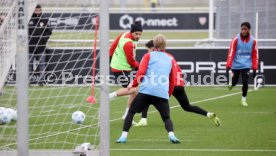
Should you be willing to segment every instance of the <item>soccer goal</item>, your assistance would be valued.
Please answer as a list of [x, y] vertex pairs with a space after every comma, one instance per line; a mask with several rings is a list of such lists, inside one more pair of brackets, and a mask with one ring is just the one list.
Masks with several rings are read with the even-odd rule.
[[[1, 93], [0, 98], [0, 155], [20, 155], [24, 156], [31, 155], [50, 156], [54, 155], [65, 156], [94, 155], [109, 156], [109, 111], [108, 88], [105, 82], [94, 80], [99, 75], [107, 77], [109, 71], [107, 62], [109, 62], [108, 49], [108, 42], [99, 42], [99, 38], [108, 41], [109, 18], [108, 13], [108, 3], [102, 1], [99, 7], [94, 4], [94, 1], [52, 0], [47, 1], [21, 0], [1, 1], [0, 13], [5, 17], [0, 28], [0, 46], [1, 50], [0, 57], [0, 89]], [[19, 148], [27, 148], [27, 155], [22, 153], [18, 153]], [[71, 116], [76, 111], [84, 112], [79, 116]], [[13, 115], [5, 112], [9, 109], [14, 109]], [[20, 18], [28, 21], [25, 25], [21, 23]], [[21, 72], [26, 69], [25, 77], [29, 81], [24, 81], [24, 73]], [[22, 140], [27, 138], [26, 145], [22, 145]], [[28, 130], [25, 136], [20, 133], [20, 129], [24, 133]], [[28, 58], [26, 63], [24, 63], [24, 57]], [[22, 117], [28, 117], [26, 122]], [[37, 15], [40, 8], [42, 13]], [[25, 37], [28, 41], [20, 40]], [[22, 96], [26, 95], [21, 101]]]
[[5, 79], [14, 60], [16, 52], [16, 41], [15, 43], [16, 34], [15, 15], [16, 7], [16, 3], [14, 2], [7, 1], [7, 3], [1, 4], [0, 11], [0, 18], [1, 22], [0, 31], [0, 71], [1, 74], [0, 79], [0, 90], [1, 94], [4, 86], [5, 80]]

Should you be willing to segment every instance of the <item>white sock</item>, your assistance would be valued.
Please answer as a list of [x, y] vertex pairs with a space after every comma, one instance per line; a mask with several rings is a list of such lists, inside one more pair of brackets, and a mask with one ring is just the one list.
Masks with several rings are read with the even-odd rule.
[[121, 137], [123, 137], [127, 138], [128, 132], [124, 131], [123, 130]]
[[115, 92], [113, 92], [109, 94], [109, 99], [111, 99], [115, 97], [117, 97], [117, 93]]
[[172, 136], [174, 136], [174, 132], [171, 131], [168, 133], [169, 137]]
[[127, 107], [124, 114], [122, 118], [124, 118], [125, 119], [129, 110], [129, 108]]
[[242, 95], [242, 101], [245, 102], [246, 101], [246, 97], [243, 97]]
[[142, 123], [143, 122], [147, 122], [147, 118], [141, 118]]
[[207, 112], [207, 117], [210, 118], [213, 113]]

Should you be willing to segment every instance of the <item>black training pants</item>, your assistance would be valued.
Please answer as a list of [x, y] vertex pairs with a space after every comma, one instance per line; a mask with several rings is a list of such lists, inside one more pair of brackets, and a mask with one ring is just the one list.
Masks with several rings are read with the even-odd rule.
[[123, 131], [127, 131], [128, 132], [132, 124], [132, 121], [135, 114], [138, 113], [142, 112], [145, 108], [148, 108], [150, 104], [153, 104], [156, 109], [158, 110], [165, 125], [165, 127], [168, 132], [173, 131], [173, 124], [170, 118], [170, 112], [168, 100], [166, 99], [150, 95], [141, 93], [138, 93], [131, 104], [131, 106], [125, 119], [124, 125], [123, 127]]
[[240, 74], [242, 77], [242, 85], [243, 83], [242, 90], [242, 96], [245, 97], [247, 96], [248, 88], [248, 83], [249, 73], [250, 69], [246, 68], [247, 69], [232, 69], [233, 76], [232, 79], [232, 86], [236, 86], [236, 85], [238, 82]]
[[[190, 103], [188, 99], [185, 91], [184, 86], [175, 86], [174, 88], [173, 95], [177, 100], [181, 106], [183, 110], [190, 112], [196, 113], [202, 115], [207, 116], [207, 111], [206, 111], [201, 108], [197, 106], [194, 106], [190, 105]], [[142, 114], [142, 118], [147, 118], [147, 115], [148, 107], [144, 110], [143, 110]]]

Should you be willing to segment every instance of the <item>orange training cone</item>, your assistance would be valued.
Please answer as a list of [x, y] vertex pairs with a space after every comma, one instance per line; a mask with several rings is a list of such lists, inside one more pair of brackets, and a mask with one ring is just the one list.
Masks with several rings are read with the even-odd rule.
[[88, 103], [95, 104], [96, 102], [96, 98], [94, 96], [90, 96], [86, 98], [86, 100]]

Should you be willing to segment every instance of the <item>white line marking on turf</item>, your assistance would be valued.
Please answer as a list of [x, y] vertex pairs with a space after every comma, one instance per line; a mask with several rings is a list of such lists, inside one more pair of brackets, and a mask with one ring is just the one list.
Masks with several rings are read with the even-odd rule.
[[[170, 140], [166, 139], [132, 139], [127, 142], [167, 142]], [[190, 140], [186, 139], [180, 142], [189, 142], [200, 141], [198, 140]]]
[[[61, 132], [52, 134], [50, 135], [43, 135], [43, 136], [31, 139], [28, 140], [30, 141], [36, 140], [49, 137], [54, 136], [61, 134], [63, 134], [78, 130], [85, 128], [92, 127], [96, 125], [97, 124], [92, 124], [94, 125], [90, 125], [82, 126], [78, 128], [73, 129]], [[203, 102], [210, 101], [223, 98], [236, 95], [239, 94], [241, 94], [241, 92], [235, 92], [237, 93], [233, 93], [229, 94], [216, 97], [210, 98], [204, 100], [194, 101], [196, 102], [191, 102], [191, 104], [195, 104]], [[16, 143], [10, 143], [12, 144], [7, 144], [3, 146], [0, 146], [0, 148], [7, 147], [14, 145], [16, 145]], [[110, 120], [110, 122], [122, 120], [121, 118], [116, 118], [118, 119], [114, 119]], [[170, 107], [171, 109], [176, 108], [181, 106], [179, 105]], [[148, 112], [151, 113], [158, 112], [156, 111], [150, 111], [152, 112]], [[248, 92], [254, 91], [252, 90], [248, 90]]]
[[[196, 102], [191, 102], [191, 104], [196, 104], [204, 102], [211, 101], [224, 98], [227, 97], [233, 96], [236, 95], [243, 93], [241, 92], [237, 92], [233, 93], [225, 95], [215, 97], [202, 100], [194, 101]], [[119, 118], [116, 118], [118, 119], [113, 119], [109, 121], [111, 122], [121, 120], [123, 119]], [[179, 105], [175, 105], [177, 106], [171, 106], [170, 109], [176, 108], [181, 106]], [[149, 113], [154, 113], [158, 111], [156, 110], [148, 112]], [[252, 90], [248, 90], [248, 92], [254, 91]]]
[[230, 112], [233, 114], [274, 114], [274, 112], [263, 112], [259, 111], [261, 112]]
[[276, 140], [267, 140], [270, 142], [276, 142]]
[[169, 149], [163, 148], [165, 149], [111, 149], [109, 150], [116, 151], [185, 151], [202, 152], [276, 152], [276, 150], [262, 149]]
[[[237, 93], [233, 93], [229, 94], [216, 97], [206, 99], [193, 102], [189, 103], [192, 104], [196, 104], [204, 102], [211, 101], [224, 98], [227, 97], [233, 96], [236, 95], [243, 93], [241, 92], [235, 92]], [[175, 105], [177, 106], [171, 106], [170, 109], [176, 108], [181, 106], [179, 105]], [[152, 111], [148, 112], [150, 113], [153, 113], [158, 111], [156, 110]], [[248, 92], [254, 91], [252, 90], [248, 90]]]

